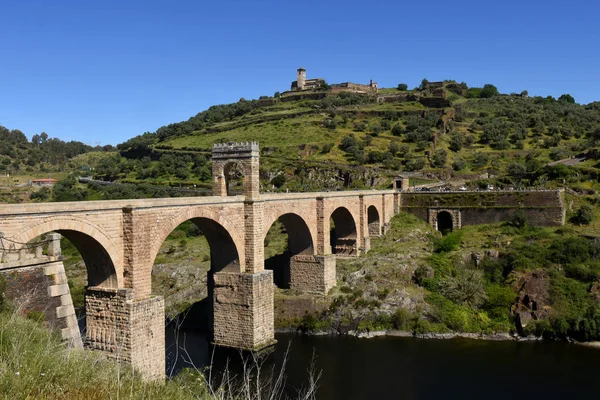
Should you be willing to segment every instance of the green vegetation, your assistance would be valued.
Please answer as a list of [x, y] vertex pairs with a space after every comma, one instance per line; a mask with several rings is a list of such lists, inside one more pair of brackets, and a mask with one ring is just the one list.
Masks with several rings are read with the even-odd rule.
[[[582, 341], [600, 340], [600, 286], [600, 241], [580, 235], [580, 227], [573, 225], [557, 228], [533, 228], [518, 216], [502, 224], [467, 227], [444, 236], [434, 233], [426, 223], [409, 214], [400, 214], [393, 219], [388, 235], [372, 240], [372, 249], [366, 256], [353, 260], [338, 260], [338, 286], [330, 294], [331, 304], [326, 311], [294, 323], [306, 330], [332, 330], [343, 333], [353, 330], [364, 331], [398, 329], [416, 333], [470, 332], [480, 334], [507, 333], [563, 339], [570, 338]], [[529, 315], [536, 315], [530, 320], [523, 320]]]

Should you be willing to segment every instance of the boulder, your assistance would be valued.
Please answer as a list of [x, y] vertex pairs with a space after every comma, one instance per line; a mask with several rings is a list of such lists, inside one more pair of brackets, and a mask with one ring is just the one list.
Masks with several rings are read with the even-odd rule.
[[513, 273], [516, 278], [513, 287], [518, 294], [518, 297], [515, 303], [511, 308], [511, 313], [515, 318], [517, 329], [521, 332], [532, 321], [547, 319], [550, 315], [551, 308], [550, 304], [549, 283], [550, 283], [548, 274], [543, 270], [536, 270], [525, 273]]

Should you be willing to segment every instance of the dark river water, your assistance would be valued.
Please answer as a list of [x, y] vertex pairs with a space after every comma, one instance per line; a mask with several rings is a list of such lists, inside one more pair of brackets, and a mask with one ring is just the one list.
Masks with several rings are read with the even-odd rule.
[[[287, 378], [287, 394], [292, 397], [297, 391], [308, 383], [308, 370], [314, 355], [315, 370], [322, 372], [318, 384], [317, 399], [551, 399], [600, 399], [600, 350], [561, 342], [496, 342], [461, 339], [443, 340], [386, 337], [369, 339], [339, 336], [305, 336], [289, 334], [276, 334], [278, 342], [273, 352], [266, 357], [265, 368], [278, 370], [289, 344], [288, 360], [285, 370]], [[207, 366], [213, 354], [215, 369], [221, 370], [226, 360], [230, 356], [232, 370], [239, 371], [240, 357], [238, 353], [218, 348], [213, 352], [204, 335], [181, 332], [179, 338], [180, 346], [184, 346], [196, 366]], [[177, 354], [173, 332], [167, 332], [167, 363], [172, 367]], [[182, 359], [180, 350], [179, 361], [175, 365], [174, 371], [189, 365]]]

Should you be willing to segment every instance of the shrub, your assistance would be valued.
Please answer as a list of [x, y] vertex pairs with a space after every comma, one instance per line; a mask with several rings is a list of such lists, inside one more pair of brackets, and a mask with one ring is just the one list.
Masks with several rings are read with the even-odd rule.
[[271, 180], [271, 182], [276, 188], [280, 188], [284, 185], [286, 181], [286, 177], [285, 174], [281, 173], [280, 173]]
[[473, 307], [477, 307], [484, 303], [486, 299], [486, 294], [482, 272], [477, 270], [459, 270], [456, 276], [452, 276], [444, 279], [439, 282], [439, 292], [449, 299], [459, 304], [464, 304]]
[[434, 253], [444, 253], [456, 250], [461, 243], [462, 239], [462, 232], [458, 231], [447, 234], [440, 238], [434, 239]]
[[593, 209], [590, 205], [584, 204], [577, 210], [571, 219], [571, 222], [577, 224], [589, 225], [593, 221], [594, 217], [593, 213]]
[[466, 162], [464, 159], [460, 158], [457, 158], [453, 161], [452, 166], [453, 170], [456, 171], [461, 171], [465, 169], [466, 167]]
[[404, 83], [400, 83], [399, 85], [398, 83], [397, 90], [402, 91], [406, 91], [408, 89], [408, 85]]
[[327, 143], [322, 147], [321, 152], [323, 154], [328, 154], [330, 152], [334, 145], [333, 143]]
[[401, 124], [397, 123], [392, 127], [391, 131], [394, 136], [400, 136], [404, 133], [404, 129]]
[[442, 149], [437, 149], [434, 153], [431, 159], [431, 162], [432, 166], [440, 168], [444, 166], [446, 164], [447, 158], [447, 154], [446, 150]]

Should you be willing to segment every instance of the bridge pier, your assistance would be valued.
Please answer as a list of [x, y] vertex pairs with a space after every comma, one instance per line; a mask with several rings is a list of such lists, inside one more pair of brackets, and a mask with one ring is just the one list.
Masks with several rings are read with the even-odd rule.
[[86, 346], [91, 349], [103, 352], [110, 358], [129, 363], [147, 379], [164, 379], [165, 373], [165, 358], [164, 301], [162, 297], [155, 296], [139, 300], [134, 299], [133, 290], [128, 288], [117, 289], [98, 287], [89, 287], [86, 293], [86, 323], [87, 327]]
[[313, 292], [325, 294], [336, 284], [336, 259], [335, 255], [311, 255], [299, 254], [292, 257], [290, 261], [290, 288], [302, 292]]
[[244, 273], [220, 272], [214, 274], [214, 328], [213, 340], [216, 345], [247, 350], [259, 350], [272, 345], [276, 342], [274, 338], [274, 288], [272, 271], [263, 271], [252, 274]]

